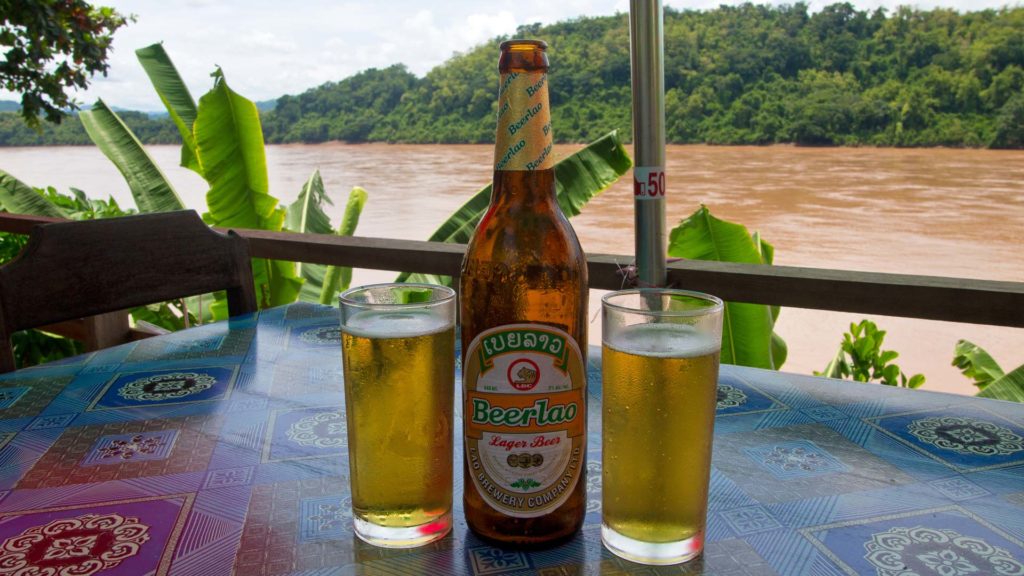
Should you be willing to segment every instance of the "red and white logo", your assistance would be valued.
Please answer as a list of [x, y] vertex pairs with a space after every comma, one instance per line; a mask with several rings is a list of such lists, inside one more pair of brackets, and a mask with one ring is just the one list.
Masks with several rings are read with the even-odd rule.
[[540, 371], [538, 365], [530, 359], [524, 358], [520, 358], [510, 363], [507, 372], [507, 380], [511, 386], [520, 391], [528, 391], [534, 388], [540, 380]]

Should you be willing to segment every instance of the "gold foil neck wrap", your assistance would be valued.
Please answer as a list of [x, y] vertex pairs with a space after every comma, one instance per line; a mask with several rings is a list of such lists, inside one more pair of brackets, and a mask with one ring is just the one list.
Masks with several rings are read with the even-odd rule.
[[553, 151], [547, 79], [547, 74], [542, 72], [513, 72], [502, 74], [499, 87], [496, 142], [494, 161], [494, 170], [517, 171], [528, 171], [553, 168]]

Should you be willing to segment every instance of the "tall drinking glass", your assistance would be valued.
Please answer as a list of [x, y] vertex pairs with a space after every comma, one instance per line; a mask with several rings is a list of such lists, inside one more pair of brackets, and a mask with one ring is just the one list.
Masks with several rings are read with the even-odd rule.
[[342, 347], [354, 527], [357, 537], [373, 545], [398, 548], [419, 546], [443, 537], [451, 529], [453, 455], [454, 355], [455, 291], [441, 286], [410, 284], [380, 284], [350, 289], [340, 296]]
[[723, 303], [718, 297], [672, 289], [644, 289], [608, 293], [602, 300], [603, 319], [602, 356], [603, 383], [602, 480], [603, 502], [602, 541], [610, 551], [628, 560], [648, 564], [673, 564], [687, 561], [701, 554], [704, 538], [721, 336]]

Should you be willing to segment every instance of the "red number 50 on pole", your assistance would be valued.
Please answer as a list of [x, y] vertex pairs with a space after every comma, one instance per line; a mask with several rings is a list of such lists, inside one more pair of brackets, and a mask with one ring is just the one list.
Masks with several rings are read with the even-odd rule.
[[662, 199], [666, 197], [665, 178], [665, 172], [664, 167], [635, 167], [633, 172], [634, 178], [634, 198], [637, 200], [645, 200]]

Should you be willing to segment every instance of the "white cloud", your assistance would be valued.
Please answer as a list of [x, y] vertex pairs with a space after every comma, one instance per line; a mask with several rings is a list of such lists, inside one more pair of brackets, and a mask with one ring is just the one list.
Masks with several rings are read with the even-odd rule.
[[437, 30], [434, 24], [433, 13], [428, 10], [420, 10], [411, 17], [405, 18], [402, 23], [404, 29], [411, 32], [432, 31]]
[[465, 18], [465, 24], [458, 31], [462, 40], [469, 45], [475, 45], [488, 39], [504, 34], [508, 34], [514, 31], [517, 26], [515, 17], [510, 11], [501, 11], [495, 14], [473, 14]]
[[272, 32], [262, 31], [256, 30], [238, 37], [237, 43], [240, 47], [253, 50], [259, 50], [289, 52], [294, 52], [298, 46], [292, 41], [281, 38]]

